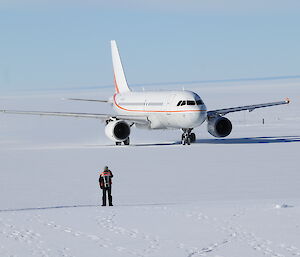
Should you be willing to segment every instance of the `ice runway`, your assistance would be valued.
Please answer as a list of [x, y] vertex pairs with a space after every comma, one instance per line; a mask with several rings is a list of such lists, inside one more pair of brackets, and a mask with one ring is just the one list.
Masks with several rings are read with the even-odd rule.
[[89, 206], [43, 210], [34, 210], [26, 212], [1, 213], [0, 223], [1, 227], [1, 239], [0, 250], [1, 256], [80, 256], [84, 253], [90, 256], [210, 256], [237, 256], [241, 253], [246, 256], [300, 256], [299, 242], [295, 237], [300, 229], [293, 225], [298, 221], [299, 207], [276, 209], [273, 205], [265, 203], [234, 203], [218, 204], [206, 203], [171, 205], [118, 206], [107, 208]]
[[[133, 256], [172, 256], [176, 257], [211, 256], [217, 257], [248, 256], [300, 256], [300, 180], [299, 163], [300, 141], [300, 91], [297, 85], [255, 85], [242, 87], [205, 87], [201, 95], [201, 89], [197, 90], [210, 109], [228, 106], [277, 100], [288, 95], [293, 100], [290, 106], [278, 107], [247, 113], [240, 113], [228, 116], [233, 121], [233, 134], [224, 139], [216, 139], [208, 135], [205, 126], [195, 131], [198, 138], [196, 144], [185, 146], [179, 145], [180, 131], [151, 131], [133, 129], [131, 146], [116, 147], [104, 137], [103, 124], [93, 121], [40, 117], [0, 116], [0, 256], [8, 257], [45, 256]], [[57, 95], [14, 97], [0, 100], [8, 108], [17, 107], [37, 108], [73, 111], [108, 111], [104, 105], [61, 102]], [[114, 174], [113, 187], [114, 207], [100, 207], [100, 191], [98, 187], [98, 171], [108, 164]], [[265, 118], [265, 125], [260, 121]]]

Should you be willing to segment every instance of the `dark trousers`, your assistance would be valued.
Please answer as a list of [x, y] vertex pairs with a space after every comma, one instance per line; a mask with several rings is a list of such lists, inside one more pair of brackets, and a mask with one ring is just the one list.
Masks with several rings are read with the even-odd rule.
[[103, 188], [102, 190], [103, 194], [102, 199], [102, 205], [104, 205], [105, 207], [106, 203], [106, 194], [108, 197], [109, 205], [112, 205], [112, 198], [111, 191], [111, 187], [107, 187], [109, 188]]

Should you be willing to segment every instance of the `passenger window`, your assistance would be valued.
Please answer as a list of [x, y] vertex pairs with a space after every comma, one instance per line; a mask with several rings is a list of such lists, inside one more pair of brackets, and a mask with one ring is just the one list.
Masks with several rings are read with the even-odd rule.
[[182, 101], [181, 106], [186, 105], [186, 101]]
[[182, 102], [183, 101], [179, 101], [177, 105], [178, 106], [180, 106]]
[[195, 105], [195, 101], [188, 100], [187, 103], [187, 105]]

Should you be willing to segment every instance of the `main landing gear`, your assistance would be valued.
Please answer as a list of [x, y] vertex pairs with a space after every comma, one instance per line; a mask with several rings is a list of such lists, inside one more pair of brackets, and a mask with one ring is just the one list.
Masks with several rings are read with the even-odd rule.
[[196, 141], [196, 137], [195, 133], [191, 133], [192, 129], [181, 129], [183, 130], [182, 139], [182, 145], [190, 145], [190, 144], [195, 142]]
[[130, 143], [130, 138], [128, 137], [125, 141], [121, 142], [116, 142], [116, 145], [122, 145], [123, 142], [124, 144], [125, 145], [129, 145]]

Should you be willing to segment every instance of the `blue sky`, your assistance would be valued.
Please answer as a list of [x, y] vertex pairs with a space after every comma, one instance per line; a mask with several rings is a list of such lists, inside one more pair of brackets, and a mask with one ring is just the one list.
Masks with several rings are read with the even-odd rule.
[[249, 3], [235, 0], [221, 1], [162, 1], [112, 1], [108, 4], [104, 1], [82, 1], [78, 0], [72, 1], [65, 0], [57, 1], [37, 1], [1, 0], [0, 7], [0, 91], [40, 90], [94, 87], [112, 84], [112, 73], [109, 41], [113, 39], [117, 40], [128, 80], [130, 84], [142, 83], [223, 79], [299, 75], [300, 59], [300, 1], [253, 0]]

